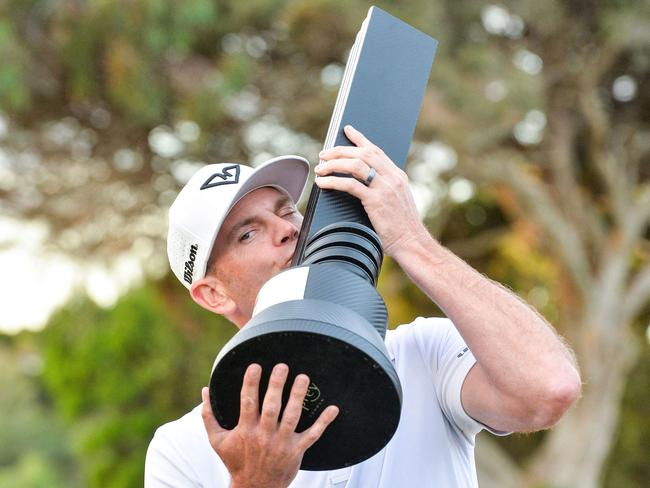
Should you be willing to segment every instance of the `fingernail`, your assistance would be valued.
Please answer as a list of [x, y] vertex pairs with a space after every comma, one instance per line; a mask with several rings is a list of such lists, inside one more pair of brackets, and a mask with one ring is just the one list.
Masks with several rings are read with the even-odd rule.
[[259, 376], [261, 371], [261, 367], [257, 364], [251, 364], [249, 367], [249, 372], [252, 377], [255, 378]]
[[353, 131], [356, 131], [356, 129], [350, 125], [347, 125], [346, 124], [345, 129]]
[[279, 375], [283, 375], [287, 373], [288, 372], [288, 368], [285, 364], [281, 363], [279, 364], [277, 364], [274, 368], [274, 374]]

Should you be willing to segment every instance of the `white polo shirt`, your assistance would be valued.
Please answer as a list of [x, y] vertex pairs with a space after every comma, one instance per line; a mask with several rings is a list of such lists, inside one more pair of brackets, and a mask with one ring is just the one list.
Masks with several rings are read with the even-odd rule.
[[[466, 376], [476, 360], [449, 319], [443, 318], [418, 318], [413, 323], [399, 326], [396, 330], [386, 332], [386, 345], [401, 382], [403, 394], [402, 410], [399, 425], [394, 436], [385, 448], [370, 459], [356, 465], [338, 470], [317, 472], [300, 471], [289, 488], [392, 488], [404, 486], [425, 487], [478, 487], [474, 459], [474, 437], [484, 426], [470, 417], [461, 406], [461, 387]], [[158, 428], [147, 451], [145, 470], [145, 488], [184, 487], [227, 488], [230, 484], [229, 472], [209, 443], [202, 420], [200, 404], [183, 417]]]

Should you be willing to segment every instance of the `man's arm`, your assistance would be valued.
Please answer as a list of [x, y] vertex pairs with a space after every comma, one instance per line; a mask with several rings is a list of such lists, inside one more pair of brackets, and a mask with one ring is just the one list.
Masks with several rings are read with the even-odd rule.
[[[318, 187], [348, 192], [360, 199], [372, 223], [382, 240], [386, 253], [392, 256], [407, 274], [451, 319], [478, 361], [468, 375], [462, 389], [462, 404], [470, 416], [496, 430], [509, 431], [527, 431], [543, 429], [553, 425], [580, 395], [580, 377], [572, 354], [548, 323], [528, 305], [511, 292], [483, 276], [432, 238], [420, 221], [409, 189], [407, 176], [378, 148], [357, 131], [346, 126], [346, 135], [357, 147], [338, 147], [320, 154], [323, 163], [316, 168]], [[359, 182], [366, 179], [371, 166], [378, 173], [368, 187]], [[326, 176], [334, 172], [353, 174], [357, 179]]]
[[467, 376], [462, 391], [462, 404], [470, 416], [494, 429], [504, 431], [526, 431], [544, 429], [554, 424], [579, 395], [580, 379], [572, 356], [549, 324], [515, 295], [480, 274], [427, 235], [415, 238], [396, 251], [395, 258], [413, 281], [433, 300], [439, 305], [456, 326], [476, 358], [477, 363]]

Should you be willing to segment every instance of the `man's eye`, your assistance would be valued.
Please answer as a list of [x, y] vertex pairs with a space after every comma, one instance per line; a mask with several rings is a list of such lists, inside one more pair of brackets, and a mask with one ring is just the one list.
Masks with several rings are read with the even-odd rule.
[[241, 235], [239, 239], [241, 243], [242, 242], [248, 240], [252, 237], [252, 231], [249, 231]]
[[294, 208], [288, 208], [284, 210], [282, 216], [285, 217], [292, 215], [296, 212], [296, 209]]

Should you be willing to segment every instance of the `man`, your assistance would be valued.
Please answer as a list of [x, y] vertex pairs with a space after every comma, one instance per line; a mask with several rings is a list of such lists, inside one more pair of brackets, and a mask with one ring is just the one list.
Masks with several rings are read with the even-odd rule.
[[[418, 319], [387, 333], [386, 345], [403, 386], [403, 404], [399, 427], [390, 443], [375, 456], [355, 466], [328, 472], [297, 471], [304, 453], [336, 418], [337, 406], [328, 406], [310, 429], [300, 434], [294, 433], [309, 380], [303, 373], [296, 376], [284, 414], [279, 418], [281, 392], [289, 372], [286, 365], [275, 365], [264, 399], [258, 399], [260, 365], [251, 365], [245, 373], [241, 393], [241, 411], [238, 426], [230, 431], [220, 428], [211, 411], [206, 387], [202, 390], [203, 404], [180, 419], [158, 429], [147, 453], [145, 486], [254, 487], [322, 487], [477, 486], [473, 456], [474, 436], [484, 427], [497, 434], [515, 431], [532, 431], [552, 427], [580, 394], [580, 377], [572, 354], [542, 317], [512, 293], [484, 277], [435, 241], [421, 224], [404, 174], [386, 155], [359, 132], [348, 126], [344, 131], [355, 146], [334, 148], [320, 154], [316, 183], [322, 188], [344, 191], [360, 199], [388, 254], [394, 258], [416, 285], [436, 303], [450, 319]], [[171, 267], [200, 306], [225, 316], [241, 328], [251, 318], [258, 290], [270, 278], [290, 265], [302, 219], [295, 208], [309, 169], [296, 156], [272, 160], [256, 170], [237, 165], [213, 165], [200, 170], [183, 189], [170, 210], [170, 236], [168, 247]], [[341, 178], [333, 173], [350, 173], [354, 178]]]

